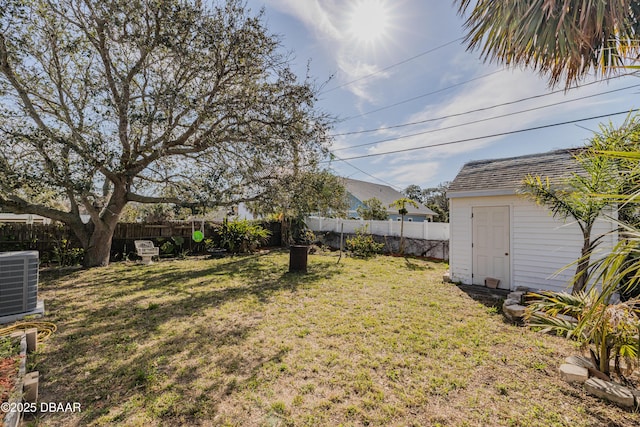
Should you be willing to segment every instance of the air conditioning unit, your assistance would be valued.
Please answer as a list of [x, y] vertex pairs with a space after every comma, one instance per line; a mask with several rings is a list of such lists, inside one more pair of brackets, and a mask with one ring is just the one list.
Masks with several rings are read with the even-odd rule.
[[38, 277], [39, 255], [38, 251], [20, 251], [16, 252], [6, 252], [0, 253], [0, 317], [35, 311], [38, 304], [37, 298], [38, 294]]

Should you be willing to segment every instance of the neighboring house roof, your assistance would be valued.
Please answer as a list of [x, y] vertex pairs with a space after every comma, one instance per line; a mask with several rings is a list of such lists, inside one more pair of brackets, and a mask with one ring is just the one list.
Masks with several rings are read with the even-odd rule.
[[[347, 190], [350, 194], [361, 202], [375, 197], [379, 200], [389, 213], [397, 214], [397, 209], [393, 208], [389, 208], [389, 205], [395, 201], [406, 196], [389, 186], [351, 179], [347, 178], [343, 178], [344, 184]], [[437, 215], [434, 211], [423, 205], [418, 202], [419, 207], [417, 209], [413, 206], [409, 204], [405, 205], [409, 215]]]
[[447, 189], [447, 197], [463, 197], [467, 195], [499, 195], [514, 194], [521, 186], [524, 179], [527, 175], [536, 175], [549, 178], [554, 183], [570, 177], [575, 173], [579, 173], [583, 170], [576, 161], [574, 155], [583, 149], [564, 149], [543, 153], [508, 158], [477, 161], [466, 163]]

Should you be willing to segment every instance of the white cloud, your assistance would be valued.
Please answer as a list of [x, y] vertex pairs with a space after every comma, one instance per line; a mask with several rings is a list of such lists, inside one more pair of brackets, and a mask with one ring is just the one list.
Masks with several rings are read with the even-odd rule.
[[[376, 100], [371, 91], [371, 87], [378, 81], [389, 77], [389, 73], [380, 72], [380, 68], [365, 57], [361, 46], [354, 42], [353, 36], [349, 34], [349, 26], [347, 20], [350, 9], [344, 1], [338, 0], [304, 0], [267, 0], [270, 5], [302, 22], [314, 35], [318, 39], [322, 40], [322, 45], [335, 59], [339, 71], [335, 85], [339, 86], [346, 83], [345, 89], [351, 92], [360, 99], [373, 104]], [[362, 78], [375, 73], [374, 77]], [[362, 81], [352, 82], [358, 79]]]
[[307, 0], [303, 1], [297, 0], [270, 0], [269, 3], [280, 11], [295, 17], [301, 21], [318, 36], [322, 38], [327, 37], [335, 40], [342, 38], [341, 31], [335, 26], [336, 20], [332, 12], [335, 8], [335, 2], [331, 1]]

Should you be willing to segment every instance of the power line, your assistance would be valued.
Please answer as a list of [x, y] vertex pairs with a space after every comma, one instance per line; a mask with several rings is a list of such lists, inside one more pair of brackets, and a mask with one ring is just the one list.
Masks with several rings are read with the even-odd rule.
[[[567, 91], [564, 89], [560, 89], [551, 92], [518, 99], [499, 104], [494, 105], [438, 117], [395, 125], [363, 130], [332, 134], [330, 135], [331, 137], [344, 136], [367, 133], [378, 132], [378, 131], [399, 128], [436, 121], [489, 110], [522, 102], [540, 98]], [[619, 78], [631, 75], [637, 75], [638, 71], [635, 72], [627, 73], [575, 86], [568, 89], [571, 90], [581, 88]]]
[[345, 163], [360, 172], [368, 176], [389, 186], [398, 190], [401, 188], [382, 179], [370, 174], [358, 167], [344, 159], [342, 159], [337, 156], [333, 155], [333, 159], [334, 158]]
[[633, 88], [640, 87], [640, 84], [635, 84], [627, 87], [615, 89], [595, 94], [587, 95], [569, 100], [565, 100], [545, 105], [508, 113], [486, 118], [480, 119], [436, 129], [432, 129], [424, 131], [376, 141], [351, 146], [332, 150], [332, 152], [341, 151], [388, 142], [441, 131], [447, 130], [497, 119], [542, 109], [564, 104], [594, 97], [608, 94]]
[[448, 42], [436, 47], [423, 52], [401, 61], [369, 74], [350, 81], [326, 90], [319, 92], [319, 95], [325, 94], [333, 91], [338, 89], [369, 78], [393, 68], [411, 61], [428, 54], [450, 45], [456, 42], [460, 41], [464, 39], [464, 37], [461, 37], [454, 40]]
[[[562, 122], [528, 128], [482, 136], [434, 144], [423, 146], [390, 151], [381, 153], [376, 153], [351, 157], [339, 160], [344, 161], [373, 157], [412, 151], [441, 146], [451, 145], [461, 143], [514, 134], [554, 127], [568, 124], [572, 124], [585, 121], [624, 114], [628, 114], [636, 111], [640, 111], [640, 109], [633, 109], [624, 111], [585, 118]], [[320, 163], [328, 163], [332, 160], [325, 160]]]
[[506, 70], [509, 68], [502, 68], [502, 69], [480, 76], [461, 82], [433, 91], [423, 94], [389, 105], [385, 106], [354, 116], [350, 116], [340, 120], [336, 120], [336, 122], [342, 123], [346, 121], [361, 117], [378, 112], [382, 111], [401, 105], [432, 95], [460, 86], [488, 77]]

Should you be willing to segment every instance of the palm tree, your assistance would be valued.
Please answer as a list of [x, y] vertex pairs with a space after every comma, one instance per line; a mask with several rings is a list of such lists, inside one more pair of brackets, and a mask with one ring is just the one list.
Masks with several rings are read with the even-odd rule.
[[403, 233], [404, 217], [408, 212], [406, 208], [406, 204], [410, 204], [416, 208], [419, 208], [419, 206], [414, 200], [404, 197], [391, 203], [388, 207], [393, 207], [397, 208], [399, 213], [401, 216], [400, 254], [403, 255], [404, 253], [404, 249], [405, 243]]
[[471, 50], [480, 48], [483, 59], [511, 65], [527, 65], [549, 76], [552, 87], [564, 78], [567, 89], [592, 70], [607, 75], [619, 70], [618, 66], [624, 65], [625, 58], [637, 58], [640, 53], [640, 46], [637, 41], [640, 28], [637, 19], [640, 13], [640, 0], [618, 0], [614, 1], [592, 0], [476, 0], [453, 0], [459, 7], [459, 13], [463, 15], [473, 7], [465, 22], [467, 32], [465, 40]]
[[524, 181], [521, 192], [524, 196], [532, 199], [537, 203], [548, 207], [554, 215], [563, 218], [574, 218], [582, 233], [583, 241], [580, 257], [577, 262], [576, 272], [574, 277], [573, 294], [585, 289], [588, 277], [588, 268], [590, 264], [590, 257], [598, 241], [591, 236], [594, 224], [605, 208], [611, 203], [599, 195], [615, 193], [617, 182], [615, 178], [611, 160], [601, 156], [595, 156], [592, 150], [587, 150], [581, 154], [576, 154], [576, 160], [581, 166], [585, 173], [581, 174], [576, 173], [569, 179], [564, 187], [553, 187], [548, 178], [544, 179], [539, 176], [527, 176]]

